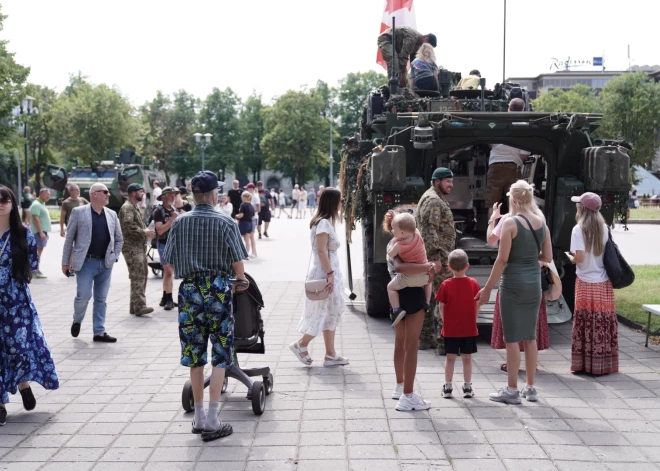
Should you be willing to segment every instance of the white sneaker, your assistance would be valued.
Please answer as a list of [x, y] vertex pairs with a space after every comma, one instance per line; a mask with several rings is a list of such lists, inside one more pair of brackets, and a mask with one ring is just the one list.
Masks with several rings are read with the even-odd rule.
[[392, 399], [399, 400], [403, 393], [403, 384], [399, 384], [397, 383], [392, 393]]
[[510, 390], [506, 388], [500, 388], [497, 393], [489, 393], [489, 400], [496, 402], [500, 402], [508, 404], [521, 404], [520, 393], [518, 389]]
[[399, 399], [396, 406], [396, 410], [403, 411], [426, 410], [431, 408], [431, 402], [425, 401], [419, 396], [415, 392], [409, 397], [403, 394], [402, 394]]
[[527, 401], [532, 402], [536, 402], [538, 399], [538, 394], [536, 388], [533, 386], [526, 385], [521, 392], [522, 397], [527, 399]]

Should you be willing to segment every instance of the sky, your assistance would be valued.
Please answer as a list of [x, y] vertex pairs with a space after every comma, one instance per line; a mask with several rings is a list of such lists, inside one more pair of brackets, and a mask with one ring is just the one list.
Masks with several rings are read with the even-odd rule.
[[[291, 89], [314, 86], [319, 79], [334, 87], [347, 73], [383, 69], [375, 63], [376, 46], [385, 0], [14, 0], [0, 0], [3, 14], [8, 15], [0, 34], [19, 63], [31, 67], [29, 81], [61, 90], [68, 84], [70, 74], [82, 73], [92, 82], [116, 86], [136, 107], [154, 98], [158, 90], [170, 94], [182, 88], [202, 99], [214, 88], [230, 88], [244, 99], [256, 90], [267, 102]], [[624, 4], [609, 0], [507, 0], [506, 77], [534, 76], [549, 72], [553, 58], [589, 59], [604, 54], [607, 70], [625, 70], [628, 66], [628, 44], [632, 65], [660, 64], [656, 31], [660, 5], [658, 0], [627, 0]], [[502, 79], [504, 0], [473, 0], [461, 3], [453, 0], [414, 0], [418, 31], [438, 36], [437, 59], [444, 68], [466, 74], [475, 67], [480, 70], [489, 88]], [[600, 70], [591, 67], [575, 70]]]

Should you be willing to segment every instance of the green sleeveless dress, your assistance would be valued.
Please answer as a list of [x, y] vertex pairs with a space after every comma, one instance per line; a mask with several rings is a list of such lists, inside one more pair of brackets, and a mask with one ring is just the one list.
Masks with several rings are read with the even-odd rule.
[[[518, 216], [514, 218], [517, 225], [517, 235], [513, 239], [508, 261], [501, 278], [501, 283], [499, 291], [504, 343], [516, 343], [520, 341], [536, 339], [536, 326], [540, 304], [542, 300], [541, 277], [540, 265], [538, 261], [539, 251], [537, 243], [526, 222], [520, 220]], [[541, 246], [546, 238], [545, 225], [535, 231]]]

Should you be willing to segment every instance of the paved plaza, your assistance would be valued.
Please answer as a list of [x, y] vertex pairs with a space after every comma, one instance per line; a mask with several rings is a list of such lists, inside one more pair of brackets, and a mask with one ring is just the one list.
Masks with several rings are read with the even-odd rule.
[[[24, 412], [19, 397], [12, 397], [7, 425], [0, 428], [0, 470], [38, 470], [220, 470], [377, 471], [480, 470], [660, 470], [660, 346], [643, 347], [644, 335], [620, 326], [620, 373], [597, 378], [569, 374], [571, 324], [551, 327], [551, 349], [540, 353], [537, 380], [540, 402], [513, 406], [490, 402], [487, 394], [504, 385], [507, 376], [498, 369], [505, 355], [482, 341], [474, 358], [474, 399], [444, 399], [441, 395], [445, 359], [430, 351], [420, 352], [416, 390], [434, 405], [428, 412], [398, 412], [390, 395], [395, 382], [392, 360], [394, 332], [385, 319], [371, 319], [365, 314], [360, 291], [356, 303], [349, 304], [337, 333], [338, 351], [352, 361], [347, 367], [324, 368], [320, 365], [324, 350], [321, 339], [314, 342], [310, 353], [317, 365], [305, 368], [286, 347], [298, 338], [296, 328], [304, 302], [303, 285], [309, 254], [308, 221], [274, 220], [268, 240], [258, 241], [259, 259], [246, 261], [246, 270], [254, 276], [265, 298], [266, 355], [238, 355], [243, 366], [269, 365], [274, 375], [274, 392], [266, 400], [266, 413], [257, 417], [246, 399], [246, 387], [231, 379], [222, 400], [221, 418], [233, 425], [234, 435], [209, 443], [190, 433], [192, 414], [182, 411], [181, 392], [189, 370], [180, 366], [176, 311], [167, 312], [156, 306], [162, 293], [161, 280], [150, 274], [147, 297], [155, 313], [139, 318], [129, 315], [127, 271], [123, 259], [115, 269], [108, 302], [107, 331], [118, 338], [117, 344], [92, 343], [91, 306], [78, 339], [69, 334], [76, 280], [64, 278], [59, 269], [62, 241], [55, 231], [45, 252], [42, 270], [49, 278], [32, 282], [31, 289], [62, 382], [59, 390], [47, 391], [33, 384], [38, 403], [35, 412]], [[631, 226], [630, 233], [613, 232], [626, 256], [634, 256], [632, 242], [637, 230], [643, 238], [656, 241], [660, 226]], [[362, 275], [358, 233], [352, 253], [356, 279]], [[461, 366], [458, 361], [454, 384], [462, 382]]]

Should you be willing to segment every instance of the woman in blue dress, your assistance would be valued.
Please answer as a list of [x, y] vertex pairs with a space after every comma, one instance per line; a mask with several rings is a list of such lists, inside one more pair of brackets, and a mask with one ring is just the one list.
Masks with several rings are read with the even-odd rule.
[[33, 270], [37, 268], [38, 262], [35, 238], [31, 231], [22, 224], [16, 199], [12, 191], [7, 187], [0, 185], [0, 426], [5, 425], [7, 413], [5, 406], [9, 401], [9, 394], [20, 392], [24, 407], [28, 411], [35, 408], [36, 400], [30, 388], [29, 381], [40, 383], [46, 390], [59, 389], [59, 382], [49, 347], [47, 346], [35, 306], [32, 301], [28, 284], [31, 280]]

